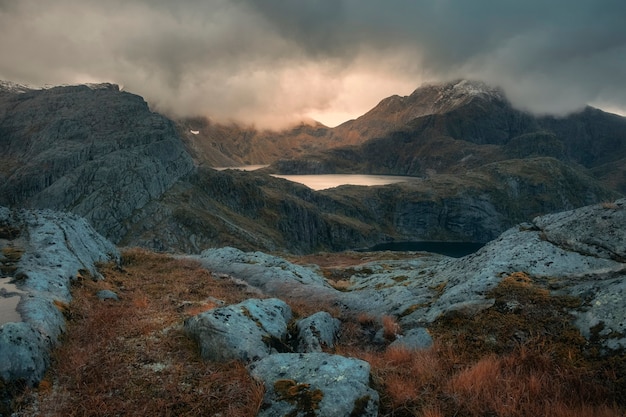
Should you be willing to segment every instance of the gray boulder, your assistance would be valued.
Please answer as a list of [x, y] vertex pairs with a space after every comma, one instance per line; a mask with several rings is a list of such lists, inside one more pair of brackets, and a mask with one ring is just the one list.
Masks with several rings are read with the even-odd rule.
[[118, 295], [114, 292], [110, 290], [100, 290], [102, 291], [98, 291], [96, 295], [98, 299], [103, 300], [110, 300], [119, 301], [119, 299]]
[[321, 352], [324, 347], [331, 348], [334, 346], [340, 326], [340, 321], [326, 312], [318, 312], [297, 322], [296, 326], [298, 333], [298, 352], [306, 353], [307, 352]]
[[283, 353], [271, 355], [248, 366], [252, 375], [264, 383], [266, 391], [258, 417], [307, 416], [320, 416], [347, 417], [352, 416], [373, 417], [378, 415], [379, 394], [369, 386], [370, 368], [369, 363], [357, 359], [323, 353]]
[[[53, 343], [52, 339], [28, 323], [24, 322], [11, 322], [0, 326], [0, 379], [6, 386], [15, 383], [24, 383], [31, 385], [38, 383], [43, 377], [50, 361], [50, 353]], [[0, 399], [4, 396], [0, 391]]]
[[626, 223], [626, 198], [611, 203], [609, 202], [591, 206], [587, 206], [579, 209], [542, 216], [535, 219], [534, 223], [543, 233], [543, 237], [548, 241], [562, 248], [590, 256], [605, 258], [626, 262], [626, 235], [622, 226]]
[[284, 345], [287, 334], [287, 325], [292, 315], [290, 307], [280, 299], [248, 299], [242, 303], [218, 308], [204, 312], [188, 319], [184, 322], [184, 327], [188, 334], [198, 342], [201, 349], [201, 355], [204, 359], [218, 361], [226, 361], [234, 359], [245, 361], [256, 361], [276, 352]]

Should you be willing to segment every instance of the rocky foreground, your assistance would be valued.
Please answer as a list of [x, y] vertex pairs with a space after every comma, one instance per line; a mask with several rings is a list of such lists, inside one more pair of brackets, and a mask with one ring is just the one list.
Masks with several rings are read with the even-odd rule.
[[[433, 331], [442, 317], [470, 317], [497, 307], [513, 315], [522, 309], [515, 299], [499, 306], [494, 292], [504, 281], [513, 279], [556, 297], [578, 300], [563, 305], [579, 333], [606, 357], [620, 356], [626, 346], [626, 309], [623, 302], [626, 285], [626, 198], [616, 201], [540, 217], [513, 228], [472, 255], [457, 259], [429, 254], [413, 254], [407, 259], [383, 259], [330, 269], [314, 265], [300, 265], [260, 252], [245, 252], [229, 247], [207, 250], [190, 258], [198, 260], [208, 271], [238, 281], [251, 296], [241, 303], [216, 307], [184, 320], [183, 329], [198, 344], [202, 357], [211, 361], [239, 360], [247, 364], [250, 373], [265, 384], [265, 395], [259, 415], [378, 415], [379, 395], [370, 385], [370, 365], [365, 361], [329, 352], [343, 324], [325, 310], [306, 317], [294, 317], [286, 300], [301, 300], [372, 317], [393, 317], [402, 330], [390, 337], [382, 333], [372, 335], [371, 343], [383, 345], [390, 342], [405, 349], [425, 349], [433, 345]], [[82, 218], [48, 211], [15, 211], [0, 209], [0, 239], [3, 288], [0, 292], [2, 306], [15, 305], [17, 315], [0, 326], [0, 380], [5, 408], [18, 387], [38, 384], [49, 365], [49, 356], [65, 329], [63, 311], [71, 300], [70, 285], [78, 276], [100, 278], [96, 264], [120, 259], [116, 248], [95, 232]], [[533, 336], [520, 331], [514, 336], [522, 342]], [[102, 293], [101, 298], [116, 298], [116, 293]]]

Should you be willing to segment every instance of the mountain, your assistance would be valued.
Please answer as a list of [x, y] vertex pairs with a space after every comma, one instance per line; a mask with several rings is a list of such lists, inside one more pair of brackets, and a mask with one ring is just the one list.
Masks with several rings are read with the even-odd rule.
[[452, 84], [422, 86], [408, 97], [392, 96], [383, 100], [373, 109], [356, 119], [348, 121], [334, 128], [329, 128], [317, 122], [303, 123], [280, 131], [262, 130], [234, 123], [228, 124], [215, 123], [206, 118], [190, 118], [178, 120], [177, 124], [188, 148], [197, 161], [209, 164], [209, 166], [234, 166], [248, 164], [269, 164], [280, 159], [295, 158], [314, 152], [350, 145], [358, 145], [370, 139], [383, 137], [419, 117], [447, 112], [457, 107], [467, 104], [473, 100], [488, 97], [505, 102], [504, 94], [499, 90], [480, 82], [463, 81]]
[[189, 152], [197, 163], [215, 167], [269, 164], [281, 158], [292, 158], [299, 157], [311, 152], [330, 148], [332, 144], [331, 129], [317, 122], [300, 124], [280, 131], [260, 130], [252, 126], [245, 126], [234, 123], [228, 124], [215, 123], [206, 118], [197, 117], [178, 120], [177, 125], [179, 133]]
[[[215, 125], [203, 119], [174, 122], [150, 110], [144, 99], [110, 84], [56, 87], [42, 90], [6, 88], [0, 90], [0, 204], [14, 208], [47, 208], [72, 212], [86, 218], [97, 231], [119, 245], [148, 247], [162, 251], [199, 252], [209, 247], [229, 245], [243, 249], [306, 253], [368, 247], [388, 241], [425, 240], [487, 242], [511, 226], [535, 216], [617, 198], [620, 194], [599, 183], [591, 174], [596, 173], [570, 161], [564, 143], [554, 132], [519, 133], [513, 140], [490, 143], [491, 132], [502, 132], [501, 123], [510, 116], [533, 119], [510, 108], [498, 91], [470, 83], [459, 83], [463, 88], [426, 87], [405, 100], [395, 99], [350, 123], [334, 130], [314, 123], [279, 132], [258, 132], [234, 126]], [[424, 174], [420, 181], [379, 187], [342, 187], [321, 192], [261, 172], [215, 171], [208, 166], [213, 162], [223, 161], [228, 150], [232, 162], [258, 162], [280, 152], [312, 155], [292, 163], [310, 163], [313, 171], [376, 172]], [[321, 147], [348, 125], [362, 138], [381, 121], [408, 119], [421, 115], [380, 139], [372, 139], [355, 146], [305, 154], [306, 146]], [[613, 157], [598, 150], [591, 159], [607, 177], [616, 178]], [[461, 131], [459, 138], [415, 133], [430, 130], [427, 120], [442, 119], [438, 125]], [[607, 118], [606, 142], [621, 119]], [[580, 129], [553, 119], [549, 121], [563, 129]], [[264, 150], [261, 144], [274, 137], [274, 146]], [[244, 160], [238, 149], [257, 159]], [[219, 137], [223, 144], [199, 139]], [[293, 144], [291, 150], [280, 151], [285, 143]], [[493, 102], [499, 103], [501, 113], [495, 112]], [[472, 123], [486, 128], [471, 130]], [[592, 120], [600, 120], [590, 109]]]
[[538, 116], [513, 108], [502, 92], [478, 82], [461, 81], [446, 84], [421, 87], [407, 97], [393, 96], [382, 101], [376, 107], [361, 117], [338, 127], [334, 134], [355, 138], [356, 145], [324, 150], [296, 159], [285, 159], [276, 162], [272, 168], [275, 173], [292, 174], [342, 172], [423, 176], [435, 173], [459, 173], [490, 163], [512, 159], [546, 156], [584, 167], [607, 185], [621, 192], [626, 192], [626, 179], [623, 175], [626, 155], [626, 118], [588, 107], [579, 112], [564, 117]]

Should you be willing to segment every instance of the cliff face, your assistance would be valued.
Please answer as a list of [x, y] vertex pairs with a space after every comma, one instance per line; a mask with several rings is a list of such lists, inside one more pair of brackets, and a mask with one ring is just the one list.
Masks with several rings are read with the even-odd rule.
[[122, 222], [133, 212], [159, 196], [181, 177], [194, 169], [193, 162], [180, 141], [173, 123], [161, 115], [151, 112], [141, 97], [120, 91], [116, 85], [105, 84], [94, 86], [57, 87], [45, 90], [31, 90], [17, 93], [6, 91], [0, 93], [0, 145], [3, 151], [0, 157], [0, 204], [36, 208], [48, 208], [73, 212], [87, 218], [99, 232], [117, 242], [128, 231]]

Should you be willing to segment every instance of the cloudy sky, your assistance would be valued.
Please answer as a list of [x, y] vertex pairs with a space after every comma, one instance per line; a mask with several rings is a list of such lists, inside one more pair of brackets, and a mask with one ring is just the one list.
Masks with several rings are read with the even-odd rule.
[[38, 86], [90, 82], [113, 82], [146, 98], [153, 109], [175, 115], [204, 115], [219, 121], [238, 120], [266, 127], [310, 117], [332, 125], [364, 113], [383, 98], [393, 94], [407, 95], [423, 83], [465, 78], [479, 79], [503, 88], [514, 105], [539, 113], [567, 113], [587, 104], [626, 114], [626, 3], [622, 0], [387, 0], [54, 0], [0, 0], [0, 79]]

